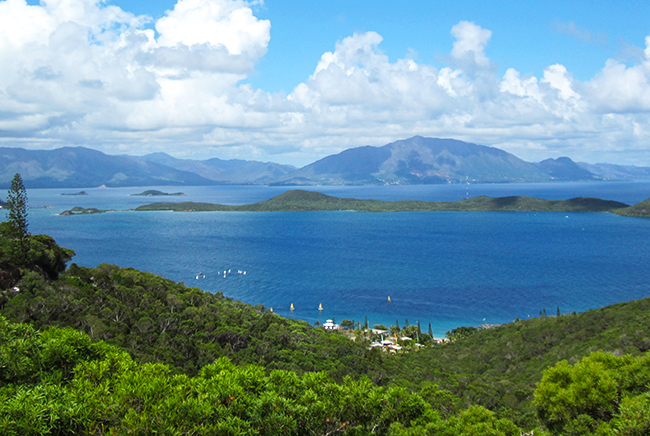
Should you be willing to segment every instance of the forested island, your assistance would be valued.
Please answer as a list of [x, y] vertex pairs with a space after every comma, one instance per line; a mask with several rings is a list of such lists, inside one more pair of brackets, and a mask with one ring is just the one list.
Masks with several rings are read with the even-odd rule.
[[173, 193], [168, 193], [157, 190], [146, 190], [141, 193], [135, 194], [131, 194], [131, 196], [185, 196], [185, 194], [181, 192]]
[[335, 197], [313, 191], [291, 190], [270, 199], [249, 205], [225, 205], [195, 202], [157, 203], [136, 207], [136, 211], [168, 210], [175, 211], [249, 211], [263, 212], [280, 211], [347, 211], [375, 212], [424, 211], [519, 211], [552, 212], [615, 212], [623, 210], [631, 206], [620, 202], [583, 197], [566, 200], [545, 200], [526, 196], [492, 197], [482, 196], [451, 202], [438, 202], [407, 200], [397, 201], [365, 200]]
[[[350, 332], [329, 331], [274, 314], [268, 308], [236, 302], [222, 294], [212, 294], [145, 272], [104, 264], [91, 269], [70, 264], [74, 251], [61, 247], [48, 235], [30, 235], [26, 218], [26, 197], [19, 178], [10, 192], [8, 221], [0, 223], [0, 435], [158, 434], [163, 435], [284, 435], [519, 436], [524, 432], [540, 435], [645, 435], [650, 429], [650, 298], [581, 313], [541, 312], [539, 317], [485, 329], [469, 326], [448, 332], [449, 343], [393, 354], [370, 347], [367, 326], [352, 324]], [[393, 327], [402, 334], [427, 338], [420, 329]]]
[[108, 210], [103, 210], [95, 208], [89, 208], [75, 207], [71, 209], [62, 212], [58, 215], [66, 216], [75, 215], [83, 215], [103, 213], [110, 211]]

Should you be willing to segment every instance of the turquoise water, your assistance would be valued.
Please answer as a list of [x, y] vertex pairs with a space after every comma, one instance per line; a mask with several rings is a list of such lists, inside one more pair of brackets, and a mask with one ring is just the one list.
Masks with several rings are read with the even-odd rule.
[[[555, 315], [558, 305], [562, 312], [580, 311], [648, 296], [647, 276], [650, 271], [650, 220], [620, 217], [608, 214], [448, 212], [386, 213], [329, 212], [273, 213], [233, 212], [188, 213], [123, 211], [97, 215], [64, 217], [55, 214], [74, 206], [125, 209], [158, 200], [152, 197], [129, 197], [145, 188], [87, 189], [89, 196], [60, 196], [72, 190], [28, 190], [31, 207], [49, 205], [52, 209], [30, 209], [29, 222], [32, 233], [49, 233], [62, 245], [76, 251], [75, 262], [88, 267], [104, 262], [145, 270], [212, 292], [219, 292], [244, 302], [274, 307], [274, 312], [312, 322], [334, 318], [385, 324], [420, 322], [424, 330], [430, 322], [436, 336], [458, 326], [509, 322], [516, 318], [538, 317], [541, 309]], [[523, 185], [469, 185], [470, 195], [532, 195], [543, 198], [599, 197], [633, 203], [650, 197], [650, 183], [575, 183]], [[310, 188], [333, 195], [362, 198], [394, 199], [455, 200], [467, 196], [467, 185], [394, 186], [390, 187], [326, 187]], [[167, 192], [184, 191], [188, 196], [167, 198], [163, 201], [201, 201], [240, 204], [267, 199], [288, 189], [280, 187], [223, 187], [157, 188]]]

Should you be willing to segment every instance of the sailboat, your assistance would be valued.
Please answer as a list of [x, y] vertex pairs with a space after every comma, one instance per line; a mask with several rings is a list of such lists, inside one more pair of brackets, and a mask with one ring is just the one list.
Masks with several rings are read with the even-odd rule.
[[391, 299], [389, 295], [388, 298], [388, 303], [391, 303]]
[[322, 304], [319, 304], [319, 306], [318, 310], [321, 311], [323, 310]]
[[291, 303], [290, 308], [291, 312], [292, 311], [294, 310], [294, 306], [293, 303]]

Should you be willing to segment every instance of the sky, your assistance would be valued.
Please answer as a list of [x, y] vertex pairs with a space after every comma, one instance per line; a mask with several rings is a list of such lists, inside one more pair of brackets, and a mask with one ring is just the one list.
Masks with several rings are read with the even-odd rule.
[[81, 145], [111, 154], [141, 155], [163, 151], [177, 158], [200, 159], [217, 158], [268, 161], [302, 166], [352, 147], [368, 145], [379, 146], [416, 135], [456, 139], [500, 148], [530, 162], [567, 155], [575, 161], [650, 166], [650, 2], [644, 1], [440, 1], [336, 0], [321, 1], [177, 0], [138, 1], [115, 0], [0, 0], [0, 146], [42, 150]]

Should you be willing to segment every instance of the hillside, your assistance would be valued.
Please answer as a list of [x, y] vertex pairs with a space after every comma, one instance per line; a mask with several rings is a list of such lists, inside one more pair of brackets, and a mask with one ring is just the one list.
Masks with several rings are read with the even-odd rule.
[[164, 153], [154, 153], [141, 157], [146, 161], [158, 163], [179, 170], [194, 173], [206, 179], [223, 184], [265, 184], [273, 181], [278, 178], [296, 170], [296, 168], [290, 165], [283, 165], [270, 162], [263, 162], [242, 160], [238, 159], [226, 160], [215, 158], [202, 161], [187, 159], [177, 159]]
[[405, 184], [537, 182], [648, 178], [650, 169], [644, 168], [608, 166], [604, 164], [590, 167], [585, 164], [578, 165], [568, 158], [548, 159], [538, 163], [526, 162], [500, 149], [451, 139], [427, 138], [417, 136], [378, 147], [366, 146], [347, 149], [339, 154], [328, 156], [298, 170], [290, 165], [237, 159], [225, 160], [214, 158], [204, 160], [178, 159], [164, 153], [154, 153], [139, 157], [126, 155], [112, 156], [83, 147], [66, 147], [54, 150], [30, 150], [8, 147], [0, 148], [0, 188], [6, 188], [15, 173], [21, 173], [27, 188], [69, 188], [141, 186], [178, 186], [228, 184], [301, 185], [364, 185]]
[[435, 383], [457, 395], [459, 405], [478, 404], [498, 412], [500, 416], [509, 417], [523, 427], [535, 426], [537, 418], [532, 400], [536, 384], [541, 380], [543, 370], [563, 360], [573, 364], [598, 349], [619, 355], [624, 354], [640, 355], [650, 350], [650, 334], [646, 328], [650, 323], [650, 298], [640, 300], [617, 304], [585, 312], [520, 320], [494, 328], [482, 330], [442, 347], [435, 347], [404, 355], [398, 360], [387, 361], [385, 366], [396, 365], [387, 371], [400, 383], [417, 390], [429, 383]]
[[37, 151], [3, 147], [0, 151], [0, 188], [8, 188], [12, 177], [17, 173], [21, 173], [26, 188], [85, 188], [103, 185], [111, 187], [130, 186], [183, 185], [206, 185], [215, 183], [193, 173], [181, 171], [155, 163], [128, 156], [112, 156], [83, 147], [69, 147], [48, 151], [41, 150]]
[[650, 199], [647, 199], [632, 206], [616, 211], [616, 215], [635, 217], [646, 218], [650, 218]]
[[650, 179], [650, 167], [641, 167], [629, 165], [618, 165], [605, 163], [591, 164], [580, 162], [578, 162], [577, 165], [595, 175], [603, 180], [622, 181], [645, 180]]
[[14, 174], [21, 173], [26, 188], [84, 188], [101, 186], [112, 187], [145, 186], [197, 186], [221, 184], [234, 184], [264, 183], [295, 168], [276, 164], [251, 161], [223, 161], [216, 159], [205, 161], [178, 160], [162, 153], [143, 157], [107, 155], [101, 152], [82, 147], [67, 147], [54, 150], [28, 150], [17, 148], [1, 147], [0, 152], [0, 188], [7, 189]]
[[[546, 317], [520, 321], [484, 330], [469, 328], [447, 333], [452, 343], [396, 355], [368, 349], [361, 333], [356, 343], [345, 336], [277, 316], [261, 306], [251, 306], [135, 270], [106, 265], [86, 269], [73, 265], [59, 276], [73, 252], [59, 247], [46, 235], [29, 236], [30, 252], [26, 262], [12, 255], [12, 241], [0, 232], [0, 263], [4, 271], [17, 267], [20, 275], [3, 284], [0, 302], [0, 431], [4, 434], [23, 434], [27, 425], [33, 435], [96, 432], [102, 425], [117, 429], [117, 434], [206, 430], [207, 434], [314, 434], [457, 435], [519, 435], [523, 429], [541, 435], [543, 426], [557, 436], [581, 424], [585, 429], [571, 434], [593, 434], [598, 430], [633, 428], [641, 423], [628, 416], [628, 401], [644, 401], [650, 381], [650, 358], [614, 355], [638, 356], [650, 349], [650, 298], [584, 312]], [[609, 385], [615, 395], [581, 405], [580, 397], [596, 398]], [[582, 389], [583, 394], [567, 402], [564, 391]], [[583, 384], [585, 369], [596, 382]], [[598, 349], [615, 353], [590, 355]]]
[[450, 202], [360, 200], [335, 197], [313, 191], [291, 190], [267, 200], [253, 204], [236, 206], [205, 203], [186, 202], [172, 203], [154, 203], [137, 207], [136, 211], [170, 210], [177, 211], [311, 211], [344, 211], [342, 210], [369, 212], [428, 211], [538, 211], [561, 212], [610, 212], [629, 206], [623, 203], [592, 198], [576, 198], [568, 200], [546, 200], [529, 197], [502, 197], [494, 198], [482, 196]]
[[535, 164], [539, 169], [550, 176], [555, 181], [597, 180], [601, 178], [583, 167], [580, 166], [567, 157], [561, 157], [556, 159], [547, 159]]
[[587, 171], [579, 168], [570, 171], [566, 170], [568, 158], [563, 158], [556, 163], [549, 162], [538, 164], [526, 162], [509, 153], [499, 149], [450, 139], [415, 137], [394, 142], [381, 147], [368, 146], [349, 149], [338, 154], [326, 157], [285, 176], [278, 178], [275, 184], [288, 185], [318, 185], [375, 184], [424, 184], [473, 182], [484, 183], [538, 182], [557, 180], [591, 180], [595, 177]]
[[0, 300], [0, 315], [16, 322], [29, 322], [38, 328], [50, 325], [73, 328], [84, 332], [94, 339], [100, 339], [128, 350], [138, 361], [165, 363], [176, 371], [194, 375], [205, 365], [220, 357], [226, 357], [239, 364], [257, 364], [269, 368], [294, 370], [298, 372], [328, 370], [332, 376], [340, 380], [346, 374], [364, 374], [372, 376], [378, 369], [372, 361], [365, 358], [366, 348], [343, 337], [313, 328], [304, 322], [283, 318], [260, 306], [252, 306], [227, 298], [221, 294], [215, 295], [143, 272], [111, 265], [101, 265], [96, 268], [82, 268], [73, 264], [58, 281], [47, 281], [34, 274], [27, 274], [18, 285], [21, 291], [16, 295], [9, 293], [6, 301]]

